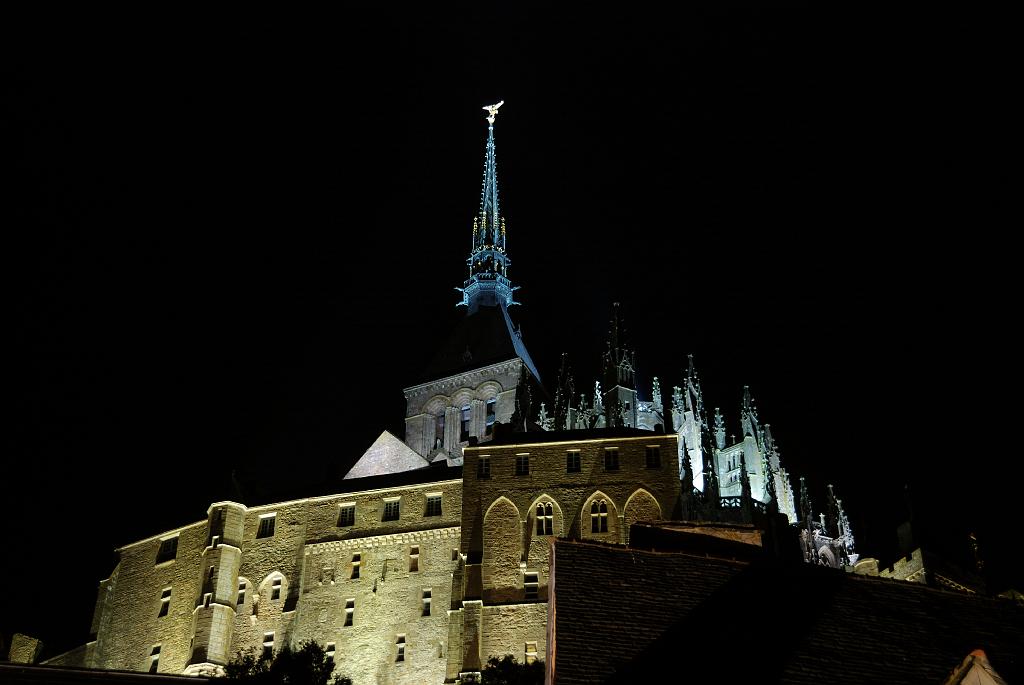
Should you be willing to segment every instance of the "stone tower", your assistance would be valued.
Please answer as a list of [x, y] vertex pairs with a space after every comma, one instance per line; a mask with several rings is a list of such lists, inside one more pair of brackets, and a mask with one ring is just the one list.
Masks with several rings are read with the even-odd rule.
[[457, 304], [466, 314], [450, 332], [448, 338], [421, 376], [424, 381], [404, 390], [407, 403], [405, 443], [429, 462], [446, 459], [453, 465], [462, 464], [462, 450], [472, 438], [484, 443], [492, 439], [496, 423], [511, 423], [515, 415], [530, 416], [531, 397], [537, 395], [540, 388], [540, 376], [509, 313], [509, 308], [517, 304], [513, 294], [518, 288], [508, 279], [510, 259], [506, 250], [506, 225], [499, 208], [494, 130], [499, 104], [483, 108], [489, 112], [482, 190], [479, 209], [472, 225], [472, 249], [467, 259], [468, 275], [461, 288], [462, 300]]

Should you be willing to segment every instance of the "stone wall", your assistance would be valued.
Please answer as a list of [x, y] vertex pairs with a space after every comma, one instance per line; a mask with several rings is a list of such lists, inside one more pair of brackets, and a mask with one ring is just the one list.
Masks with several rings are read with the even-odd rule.
[[[101, 584], [102, 599], [97, 601], [94, 623], [98, 631], [92, 666], [99, 668], [146, 671], [150, 669], [154, 647], [160, 645], [158, 672], [183, 673], [189, 659], [193, 626], [193, 613], [200, 588], [202, 553], [206, 546], [207, 532], [206, 520], [120, 548], [117, 552], [119, 559], [113, 575]], [[176, 556], [172, 559], [156, 563], [162, 540], [177, 536]], [[162, 595], [169, 587], [171, 591], [166, 615], [160, 616]]]
[[[524, 599], [523, 571], [539, 573], [540, 595], [544, 594], [548, 575], [547, 534], [538, 534], [537, 504], [552, 504], [551, 535], [618, 543], [626, 542], [625, 505], [630, 502], [630, 521], [671, 517], [679, 498], [679, 482], [675, 472], [676, 436], [653, 434], [641, 437], [592, 439], [571, 442], [469, 447], [465, 451], [462, 551], [470, 565], [482, 564], [478, 574], [468, 569], [467, 597], [502, 602]], [[646, 469], [646, 447], [658, 446], [662, 460], [659, 468]], [[580, 472], [567, 472], [566, 455], [571, 449], [580, 452]], [[618, 449], [618, 470], [605, 470], [605, 449]], [[529, 456], [529, 473], [516, 475], [517, 456]], [[489, 478], [479, 478], [479, 463], [482, 458], [489, 459]], [[599, 530], [594, 533], [591, 505], [599, 503]], [[605, 504], [605, 525], [600, 524], [600, 503]], [[481, 580], [474, 586], [476, 576]]]
[[[406, 421], [406, 442], [419, 454], [427, 456], [434, 448], [436, 438], [441, 438], [445, 451], [456, 452], [467, 443], [460, 441], [461, 417], [460, 412], [463, 406], [470, 406], [469, 435], [481, 441], [489, 440], [486, 430], [487, 401], [495, 400], [495, 417], [497, 423], [509, 423], [515, 408], [515, 395], [523, 363], [520, 358], [515, 359], [406, 389], [405, 394], [407, 404]], [[436, 435], [436, 419], [444, 415], [444, 436]]]
[[[93, 624], [97, 637], [88, 665], [92, 667], [149, 671], [155, 645], [160, 645], [158, 672], [178, 673], [211, 671], [240, 652], [261, 651], [269, 633], [273, 633], [273, 649], [305, 639], [337, 643], [336, 664], [346, 673], [345, 655], [358, 650], [342, 648], [352, 639], [321, 631], [321, 608], [341, 609], [329, 620], [344, 621], [344, 607], [334, 595], [348, 592], [340, 581], [350, 582], [351, 561], [334, 554], [329, 563], [310, 565], [311, 550], [323, 550], [325, 545], [365, 547], [359, 593], [350, 593], [340, 600], [356, 597], [368, 622], [351, 633], [375, 645], [367, 654], [382, 655], [396, 651], [395, 636], [406, 629], [408, 669], [396, 665], [395, 682], [413, 682], [412, 675], [429, 653], [431, 666], [443, 677], [447, 655], [442, 644], [448, 631], [446, 612], [451, 602], [452, 574], [460, 544], [457, 532], [462, 514], [461, 479], [361, 491], [248, 508], [234, 502], [211, 505], [208, 519], [119, 549], [119, 561], [111, 577], [101, 583]], [[400, 603], [422, 605], [424, 588], [431, 589], [431, 618], [425, 622], [372, 624], [374, 579], [388, 609]], [[162, 540], [178, 536], [176, 557], [156, 564]], [[411, 539], [420, 540], [419, 558], [422, 570], [410, 573], [407, 564]], [[360, 666], [350, 674], [358, 682], [376, 682], [382, 671], [367, 671], [360, 656]], [[399, 502], [398, 520], [384, 521], [386, 499]], [[441, 514], [427, 516], [427, 496], [441, 496]], [[341, 507], [355, 505], [353, 525], [340, 526]], [[335, 570], [335, 586], [319, 586], [325, 565]], [[273, 533], [261, 535], [261, 519], [274, 518]], [[167, 614], [160, 617], [162, 595], [169, 587], [171, 591]], [[302, 605], [303, 596], [310, 595], [311, 609]]]
[[[459, 528], [452, 527], [308, 545], [305, 550], [303, 575], [293, 637], [295, 643], [310, 639], [326, 644], [334, 643], [339, 671], [351, 677], [355, 684], [444, 682], [447, 662], [448, 610], [451, 600], [452, 574], [459, 561], [453, 551], [459, 547]], [[359, 578], [352, 578], [353, 558], [359, 554]], [[398, 644], [404, 645], [402, 661], [398, 661]]]

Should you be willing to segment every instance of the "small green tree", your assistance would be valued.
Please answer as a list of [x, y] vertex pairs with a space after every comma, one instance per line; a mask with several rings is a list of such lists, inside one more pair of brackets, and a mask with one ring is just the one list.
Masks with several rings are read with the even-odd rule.
[[481, 673], [481, 685], [540, 685], [544, 683], [545, 677], [544, 661], [537, 660], [529, 664], [521, 664], [511, 655], [507, 655], [500, 660], [496, 657], [490, 658]]
[[257, 685], [352, 685], [351, 679], [345, 676], [333, 674], [334, 666], [322, 646], [313, 641], [304, 641], [296, 651], [286, 646], [277, 651], [271, 659], [257, 658], [255, 653], [239, 653], [225, 668], [227, 680], [234, 680]]

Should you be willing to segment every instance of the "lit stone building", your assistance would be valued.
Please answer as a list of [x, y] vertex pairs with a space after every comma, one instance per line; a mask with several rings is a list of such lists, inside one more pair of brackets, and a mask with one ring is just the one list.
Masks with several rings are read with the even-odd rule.
[[565, 361], [558, 377], [551, 414], [543, 402], [540, 375], [508, 310], [515, 303], [504, 221], [499, 212], [493, 127], [498, 105], [489, 109], [483, 191], [460, 304], [467, 312], [419, 381], [404, 390], [407, 404], [404, 440], [384, 431], [329, 495], [255, 505], [228, 501], [211, 504], [206, 519], [120, 547], [114, 572], [100, 584], [89, 643], [48, 663], [181, 674], [218, 674], [237, 652], [271, 653], [283, 646], [316, 639], [356, 683], [460, 682], [472, 679], [489, 657], [510, 654], [526, 662], [545, 655], [550, 548], [556, 537], [626, 545], [633, 522], [698, 517], [750, 521], [752, 516], [782, 514], [797, 522], [792, 489], [768, 426], [761, 424], [748, 391], [741, 406], [741, 439], [727, 441], [721, 412], [709, 418], [692, 360], [686, 380], [664, 402], [657, 378], [646, 400], [635, 385], [634, 359], [616, 306], [601, 380], [590, 394], [577, 393]]

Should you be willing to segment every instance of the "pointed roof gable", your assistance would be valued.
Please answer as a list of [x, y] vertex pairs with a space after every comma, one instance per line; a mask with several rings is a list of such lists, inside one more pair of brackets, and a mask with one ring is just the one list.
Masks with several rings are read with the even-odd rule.
[[345, 475], [344, 479], [360, 478], [364, 477], [397, 473], [419, 469], [429, 466], [429, 462], [392, 434], [385, 430], [381, 434]]

